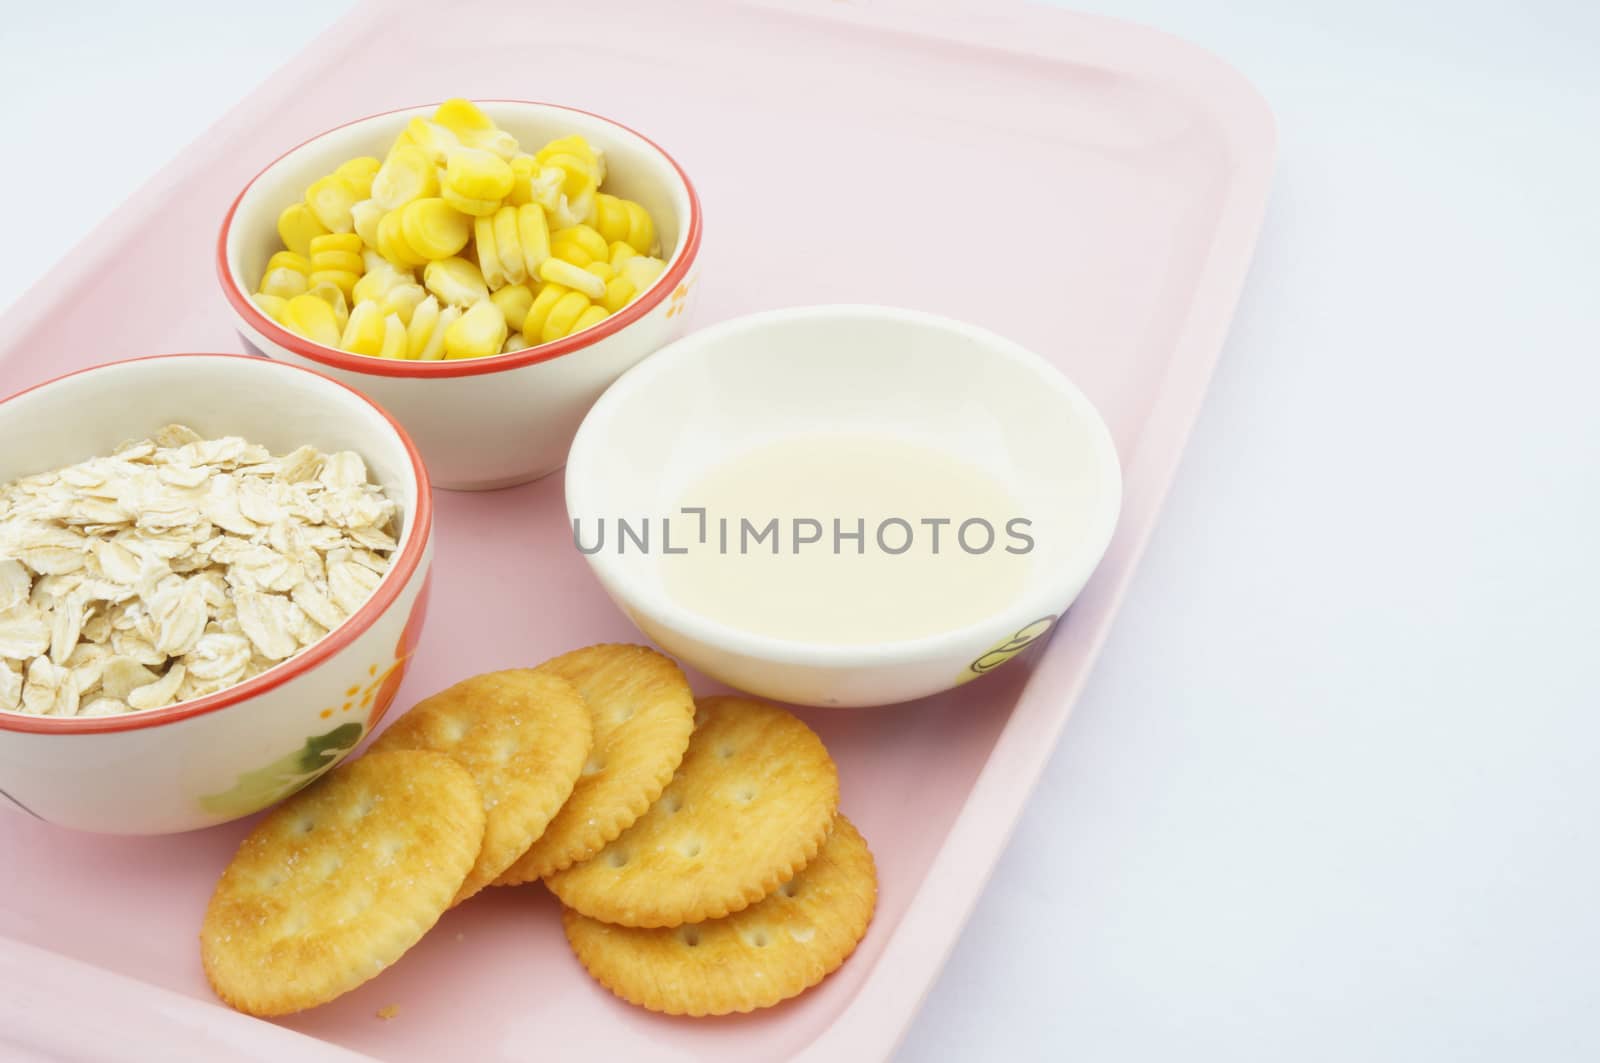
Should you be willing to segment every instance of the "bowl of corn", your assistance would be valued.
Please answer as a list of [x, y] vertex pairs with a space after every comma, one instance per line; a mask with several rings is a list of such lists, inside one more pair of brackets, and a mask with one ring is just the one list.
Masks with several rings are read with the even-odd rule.
[[319, 370], [361, 391], [388, 409], [416, 440], [438, 487], [482, 491], [533, 480], [561, 468], [578, 425], [594, 401], [623, 372], [683, 332], [686, 303], [696, 278], [701, 226], [699, 200], [683, 169], [653, 142], [616, 122], [579, 110], [541, 102], [452, 100], [363, 118], [314, 137], [275, 160], [246, 185], [224, 219], [218, 243], [218, 275], [246, 346], [258, 353]]

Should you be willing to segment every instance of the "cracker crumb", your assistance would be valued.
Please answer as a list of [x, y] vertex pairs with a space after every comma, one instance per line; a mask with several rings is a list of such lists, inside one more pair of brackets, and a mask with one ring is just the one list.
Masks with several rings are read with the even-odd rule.
[[379, 1009], [376, 1013], [376, 1017], [382, 1020], [387, 1021], [392, 1019], [398, 1015], [400, 1009], [397, 1004], [389, 1004]]

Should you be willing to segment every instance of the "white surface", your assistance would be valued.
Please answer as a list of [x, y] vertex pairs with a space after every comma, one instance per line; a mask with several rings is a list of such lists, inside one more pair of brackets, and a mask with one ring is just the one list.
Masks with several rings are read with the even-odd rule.
[[[1004, 861], [902, 1052], [902, 1060], [1588, 1060], [1600, 1056], [1600, 867], [1593, 823], [1600, 806], [1600, 621], [1600, 414], [1600, 7], [1574, 0], [1518, 5], [1428, 3], [1102, 0], [1091, 7], [1160, 26], [1219, 52], [1257, 82], [1280, 121], [1280, 167], [1254, 273], [1180, 479], [1104, 657]], [[0, 93], [11, 103], [0, 200], [11, 204], [0, 291], [17, 292], [180, 148], [334, 17], [335, 3], [283, 0], [267, 7], [43, 4], [10, 10], [0, 41]], [[93, 140], [73, 125], [97, 108]]]

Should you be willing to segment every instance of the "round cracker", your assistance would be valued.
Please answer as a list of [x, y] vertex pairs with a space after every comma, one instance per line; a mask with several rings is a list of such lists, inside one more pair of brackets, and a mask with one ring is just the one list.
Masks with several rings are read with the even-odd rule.
[[642, 645], [604, 644], [577, 650], [540, 665], [537, 671], [553, 673], [576, 685], [588, 705], [594, 730], [591, 754], [569, 799], [540, 838], [496, 881], [499, 885], [513, 885], [536, 880], [592, 856], [640, 817], [659, 796], [681, 761], [694, 725], [695, 704], [687, 681], [674, 661]]
[[835, 816], [839, 792], [836, 768], [820, 739], [801, 720], [775, 706], [739, 697], [701, 698], [696, 727], [677, 773], [651, 810], [592, 858], [546, 878], [546, 884], [565, 905], [604, 922], [634, 927], [667, 927], [722, 917], [757, 902], [793, 876], [821, 849]]
[[219, 997], [233, 1008], [258, 1016], [282, 1015], [325, 1003], [376, 976], [415, 944], [449, 906], [476, 859], [484, 828], [483, 802], [468, 772], [449, 757], [435, 752], [399, 751], [366, 755], [339, 767], [271, 812], [242, 843], [222, 875], [206, 910], [201, 933], [201, 957], [206, 976]]
[[576, 956], [593, 977], [618, 997], [654, 1011], [691, 1016], [719, 1015], [771, 1006], [813, 987], [840, 966], [862, 939], [873, 915], [876, 898], [876, 870], [866, 843], [850, 822], [840, 815], [826, 844], [805, 869], [763, 901], [723, 919], [671, 928], [646, 929], [611, 926], [569, 909], [563, 913], [563, 926]]
[[476, 862], [454, 901], [458, 904], [496, 880], [540, 837], [572, 791], [590, 751], [592, 725], [588, 708], [575, 686], [556, 675], [531, 669], [514, 669], [474, 676], [420, 702], [385, 731], [372, 745], [372, 751], [426, 749], [448, 754], [470, 772], [483, 797], [487, 815], [483, 844]]

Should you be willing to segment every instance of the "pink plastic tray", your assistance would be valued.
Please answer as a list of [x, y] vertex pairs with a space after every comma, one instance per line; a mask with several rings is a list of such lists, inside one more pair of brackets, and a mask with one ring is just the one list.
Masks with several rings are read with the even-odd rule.
[[[477, 32], [439, 32], [436, 5], [409, 13], [372, 1], [351, 14], [190, 148], [19, 303], [0, 329], [0, 392], [95, 362], [162, 351], [239, 350], [212, 268], [216, 228], [233, 195], [266, 160], [340, 119], [455, 95], [556, 100], [615, 117], [666, 145], [697, 181], [707, 216], [697, 324], [769, 306], [836, 301], [884, 301], [963, 317], [1013, 337], [1051, 358], [1096, 401], [1115, 433], [1126, 471], [1125, 513], [1105, 563], [1051, 641], [987, 678], [925, 703], [874, 712], [807, 713], [840, 761], [844, 806], [876, 849], [881, 875], [881, 908], [857, 955], [815, 992], [761, 1015], [700, 1022], [659, 1018], [614, 1001], [567, 954], [553, 901], [537, 889], [495, 890], [454, 912], [394, 969], [334, 1004], [272, 1026], [217, 1005], [202, 978], [195, 939], [204, 902], [243, 827], [152, 840], [79, 836], [0, 812], [0, 1048], [85, 1057], [316, 1059], [572, 1058], [869, 1060], [890, 1054], [954, 941], [1067, 717], [1150, 530], [1198, 408], [1241, 286], [1266, 198], [1275, 136], [1266, 106], [1234, 71], [1200, 51], [1148, 29], [1036, 9], [932, 10], [825, 2], [764, 5], [614, 0], [602, 5], [453, 4], [451, 23]], [[439, 494], [433, 610], [400, 706], [473, 672], [534, 661], [589, 641], [635, 637], [571, 547], [558, 476], [524, 488], [482, 495]]]

